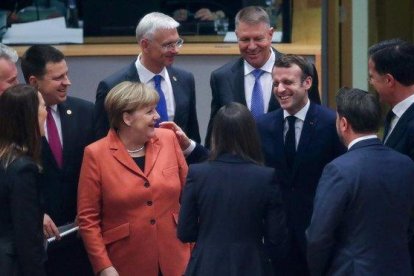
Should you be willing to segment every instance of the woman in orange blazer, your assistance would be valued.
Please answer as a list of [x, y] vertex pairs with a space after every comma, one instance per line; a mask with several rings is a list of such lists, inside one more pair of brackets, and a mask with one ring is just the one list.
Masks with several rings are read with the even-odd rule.
[[105, 103], [111, 125], [111, 129], [106, 137], [88, 146], [85, 150], [78, 190], [78, 215], [80, 231], [82, 237], [95, 273], [100, 275], [175, 276], [184, 274], [190, 253], [190, 245], [182, 243], [176, 237], [177, 214], [180, 208], [179, 199], [188, 169], [183, 155], [174, 133], [170, 130], [154, 128], [159, 117], [156, 108], [159, 97], [156, 91], [140, 83], [123, 82], [113, 88], [107, 96]]

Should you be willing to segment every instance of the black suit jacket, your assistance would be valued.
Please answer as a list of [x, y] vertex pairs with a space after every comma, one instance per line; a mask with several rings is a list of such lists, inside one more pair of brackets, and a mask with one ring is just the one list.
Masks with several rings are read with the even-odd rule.
[[[217, 275], [270, 275], [271, 266], [268, 261], [270, 257], [274, 260], [282, 257], [286, 249], [287, 234], [280, 193], [274, 178], [274, 170], [269, 168], [256, 165], [237, 156], [228, 154], [223, 154], [213, 161], [192, 165], [190, 167], [183, 193], [177, 232], [180, 240], [184, 242], [196, 242], [190, 261], [187, 268], [186, 275]], [[268, 246], [270, 256], [267, 255], [262, 238]]]
[[[191, 139], [199, 143], [200, 141], [200, 137], [196, 110], [195, 85], [193, 74], [172, 66], [168, 66], [167, 69], [170, 79], [174, 96], [175, 104], [175, 110], [174, 121], [187, 135]], [[104, 103], [106, 96], [113, 87], [123, 81], [140, 82], [137, 70], [134, 62], [128, 66], [108, 77], [100, 82], [97, 89], [94, 114], [95, 118], [94, 120], [95, 138], [101, 138], [107, 135], [109, 128], [109, 124], [106, 111], [105, 112]]]
[[399, 120], [391, 133], [385, 143], [385, 145], [394, 149], [404, 154], [409, 156], [414, 161], [414, 104], [412, 104], [406, 111]]
[[[216, 114], [221, 107], [231, 102], [237, 102], [247, 106], [245, 97], [244, 76], [244, 59], [241, 57], [224, 65], [211, 73], [210, 82], [212, 93], [211, 112], [205, 141], [205, 145], [209, 148], [213, 122], [213, 120]], [[315, 66], [314, 69], [314, 73], [312, 85], [309, 91], [309, 97], [312, 102], [319, 104], [321, 103], [318, 87], [318, 76]], [[280, 106], [272, 91], [268, 108], [268, 112], [278, 109]], [[283, 54], [274, 49], [273, 50], [277, 61]]]
[[19, 157], [10, 164], [6, 170], [0, 165], [0, 271], [2, 275], [46, 275], [43, 265], [46, 258], [43, 246], [43, 213], [41, 209], [39, 189], [39, 169], [35, 163], [29, 157]]
[[93, 104], [84, 100], [72, 97], [68, 97], [66, 101], [58, 105], [58, 110], [60, 115], [63, 144], [63, 167], [59, 168], [54, 158], [46, 138], [43, 138], [42, 149], [43, 173], [41, 179], [45, 210], [57, 226], [59, 226], [74, 221], [76, 215], [77, 205], [77, 189], [84, 148], [93, 141]]
[[414, 204], [414, 163], [409, 158], [382, 145], [379, 139], [369, 139], [358, 142], [350, 148], [348, 152], [334, 160], [325, 167], [317, 189], [314, 210], [311, 223], [307, 231], [308, 243], [308, 264], [313, 275], [412, 275], [412, 272], [407, 244], [409, 229], [413, 222], [411, 215]]
[[266, 165], [275, 168], [281, 184], [281, 189], [287, 213], [288, 226], [295, 241], [304, 257], [306, 252], [306, 246], [305, 231], [309, 224], [312, 214], [314, 197], [317, 185], [325, 165], [344, 152], [345, 148], [340, 142], [336, 130], [335, 120], [336, 116], [333, 111], [323, 106], [311, 103], [305, 118], [292, 170], [288, 169], [286, 158], [284, 151], [284, 134], [283, 136], [284, 125], [283, 110], [279, 109], [259, 117], [257, 123]]

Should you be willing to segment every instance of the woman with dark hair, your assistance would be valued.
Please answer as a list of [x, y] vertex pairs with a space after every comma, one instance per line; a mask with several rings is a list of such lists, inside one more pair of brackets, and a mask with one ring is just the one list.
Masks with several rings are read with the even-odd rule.
[[215, 117], [212, 138], [212, 149], [209, 162], [191, 165], [184, 188], [178, 226], [178, 238], [184, 242], [196, 242], [191, 258], [186, 271], [186, 275], [227, 275], [256, 275], [272, 275], [272, 269], [269, 259], [276, 261], [284, 255], [287, 236], [284, 214], [282, 208], [281, 197], [276, 184], [273, 169], [262, 167], [262, 156], [254, 119], [246, 107], [237, 103], [230, 103], [219, 110]]
[[40, 206], [38, 181], [40, 166], [40, 155], [41, 137], [47, 113], [42, 96], [32, 87], [28, 85], [17, 85], [7, 89], [0, 97], [0, 270], [3, 275], [46, 275], [44, 269], [45, 254], [43, 246], [43, 215]]

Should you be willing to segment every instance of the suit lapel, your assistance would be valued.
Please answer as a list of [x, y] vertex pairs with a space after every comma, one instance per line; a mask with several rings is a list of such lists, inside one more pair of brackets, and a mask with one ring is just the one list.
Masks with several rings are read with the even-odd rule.
[[234, 91], [233, 98], [234, 101], [242, 104], [246, 106], [247, 106], [246, 98], [245, 97], [244, 76], [244, 62], [242, 58], [240, 58], [234, 65], [232, 68], [231, 72], [232, 76], [229, 76], [228, 80], [230, 87], [230, 91]]
[[[267, 112], [270, 112], [279, 108], [280, 108], [280, 104], [279, 103], [275, 97], [273, 91], [273, 83], [271, 89], [272, 89]], [[282, 54], [275, 49], [273, 47], [272, 50], [275, 54], [275, 61], [276, 61], [282, 57]]]
[[128, 169], [138, 175], [145, 177], [145, 176], [131, 157], [130, 157], [122, 143], [116, 134], [113, 130], [110, 130], [109, 135], [108, 133], [109, 143], [109, 148], [112, 153], [113, 157], [120, 163]]
[[386, 139], [385, 145], [390, 146], [388, 147], [394, 148], [398, 143], [404, 135], [408, 122], [414, 119], [414, 104], [412, 104], [402, 116], [398, 121], [387, 140]]
[[145, 163], [145, 175], [148, 176], [154, 167], [156, 161], [160, 152], [161, 148], [158, 138], [157, 139], [156, 137], [151, 139], [151, 140], [147, 142], [146, 154]]
[[181, 76], [178, 76], [175, 70], [171, 67], [167, 67], [168, 74], [170, 79], [171, 87], [172, 85], [172, 90], [174, 97], [175, 107], [174, 121], [176, 122], [180, 122], [187, 111], [180, 107], [186, 106], [185, 105], [185, 100], [184, 93], [182, 93], [183, 88], [182, 83]]

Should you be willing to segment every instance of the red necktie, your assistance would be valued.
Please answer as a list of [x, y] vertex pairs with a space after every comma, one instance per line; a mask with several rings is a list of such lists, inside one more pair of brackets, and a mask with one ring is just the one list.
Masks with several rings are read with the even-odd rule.
[[59, 136], [55, 121], [52, 115], [51, 108], [47, 106], [47, 117], [46, 122], [48, 137], [48, 142], [51, 150], [58, 166], [60, 169], [62, 166], [63, 161], [62, 158], [62, 147]]

